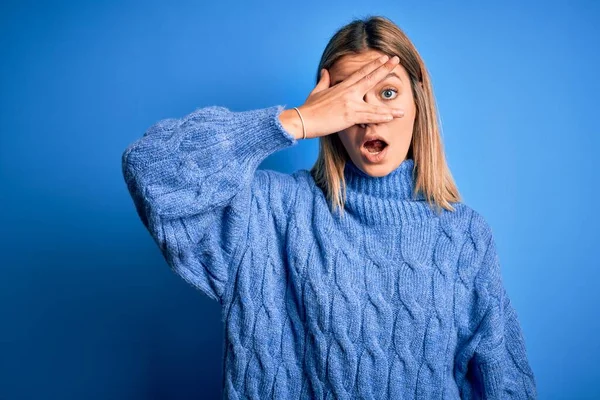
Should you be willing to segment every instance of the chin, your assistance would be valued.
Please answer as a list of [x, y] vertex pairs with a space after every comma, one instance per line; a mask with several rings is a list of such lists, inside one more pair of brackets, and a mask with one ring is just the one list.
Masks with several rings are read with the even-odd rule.
[[374, 177], [382, 177], [388, 175], [392, 170], [388, 168], [377, 168], [381, 170], [381, 172], [371, 173], [368, 174]]
[[388, 164], [389, 163], [373, 165], [361, 163], [360, 167], [364, 172], [373, 177], [381, 177], [387, 175], [393, 170]]

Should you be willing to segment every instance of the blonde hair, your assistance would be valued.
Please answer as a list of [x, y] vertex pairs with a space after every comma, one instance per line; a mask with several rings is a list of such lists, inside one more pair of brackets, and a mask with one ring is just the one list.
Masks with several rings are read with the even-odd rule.
[[[422, 193], [430, 205], [436, 205], [438, 212], [443, 208], [454, 212], [451, 202], [458, 202], [462, 200], [446, 163], [437, 115], [435, 100], [429, 75], [424, 63], [415, 47], [404, 32], [389, 19], [381, 16], [372, 16], [366, 19], [356, 19], [339, 29], [330, 40], [323, 53], [317, 71], [316, 82], [319, 82], [319, 71], [323, 68], [329, 69], [339, 58], [347, 54], [356, 54], [372, 49], [391, 55], [398, 55], [401, 64], [408, 74], [416, 107], [416, 114], [411, 143], [406, 158], [414, 159], [415, 193]], [[349, 157], [338, 135], [332, 134], [319, 137], [319, 150], [318, 157], [310, 172], [317, 185], [323, 189], [333, 211], [339, 208], [343, 215], [346, 193], [344, 167]]]

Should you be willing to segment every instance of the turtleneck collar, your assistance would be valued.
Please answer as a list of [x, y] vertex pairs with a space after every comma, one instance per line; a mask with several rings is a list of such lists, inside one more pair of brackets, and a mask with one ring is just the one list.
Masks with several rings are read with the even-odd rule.
[[344, 166], [344, 174], [346, 185], [346, 198], [345, 209], [362, 222], [370, 225], [377, 224], [400, 224], [408, 219], [424, 219], [433, 215], [434, 211], [430, 210], [423, 194], [419, 193], [413, 196], [415, 180], [413, 176], [414, 159], [406, 159], [395, 169], [385, 176], [379, 177], [370, 176], [358, 168], [349, 158]]
[[402, 199], [412, 199], [414, 184], [413, 174], [414, 164], [414, 159], [406, 159], [395, 169], [387, 175], [380, 177], [373, 177], [360, 170], [350, 159], [345, 163], [344, 173], [346, 181], [347, 190], [359, 192], [365, 195], [381, 198]]

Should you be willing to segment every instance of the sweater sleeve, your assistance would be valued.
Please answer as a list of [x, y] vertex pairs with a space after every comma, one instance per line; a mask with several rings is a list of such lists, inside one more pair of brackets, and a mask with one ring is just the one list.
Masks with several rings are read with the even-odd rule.
[[512, 305], [503, 282], [500, 265], [494, 238], [488, 226], [488, 243], [481, 267], [475, 279], [474, 296], [478, 300], [477, 311], [473, 323], [475, 327], [468, 345], [472, 350], [471, 355], [467, 360], [466, 386], [463, 390], [464, 398], [485, 399], [537, 399], [537, 392], [535, 378], [527, 357], [525, 340], [516, 311]]
[[139, 217], [157, 244], [170, 267], [188, 282], [214, 300], [221, 301], [227, 283], [231, 278], [231, 267], [236, 264], [240, 250], [248, 241], [248, 227], [254, 194], [260, 192], [270, 179], [257, 178], [259, 164], [269, 155], [281, 149], [295, 145], [297, 141], [282, 125], [278, 117], [285, 107], [280, 105], [267, 108], [237, 112], [218, 106], [199, 108], [182, 118], [169, 118], [156, 122], [139, 138], [125, 149], [122, 155], [122, 172]]

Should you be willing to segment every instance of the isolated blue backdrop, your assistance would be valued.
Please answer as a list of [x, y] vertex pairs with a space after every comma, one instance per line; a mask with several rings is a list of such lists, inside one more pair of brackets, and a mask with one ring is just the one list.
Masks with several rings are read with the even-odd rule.
[[[598, 177], [599, 131], [598, 126], [599, 8], [596, 2], [470, 4], [418, 1], [266, 2], [161, 2], [3, 2], [0, 11], [0, 200], [2, 261], [0, 278], [0, 399], [185, 399], [218, 398], [222, 378], [221, 349], [223, 336], [219, 306], [171, 272], [136, 214], [121, 175], [121, 153], [158, 119], [183, 116], [198, 107], [216, 104], [240, 110], [284, 104], [290, 107], [302, 104], [312, 89], [321, 52], [334, 31], [353, 18], [377, 13], [395, 20], [415, 42], [431, 73], [439, 108], [448, 162], [466, 203], [485, 215], [496, 235], [506, 287], [520, 318], [542, 399], [591, 399], [600, 397], [599, 338]], [[288, 172], [313, 165], [319, 142], [310, 139], [268, 158], [261, 167]]]

